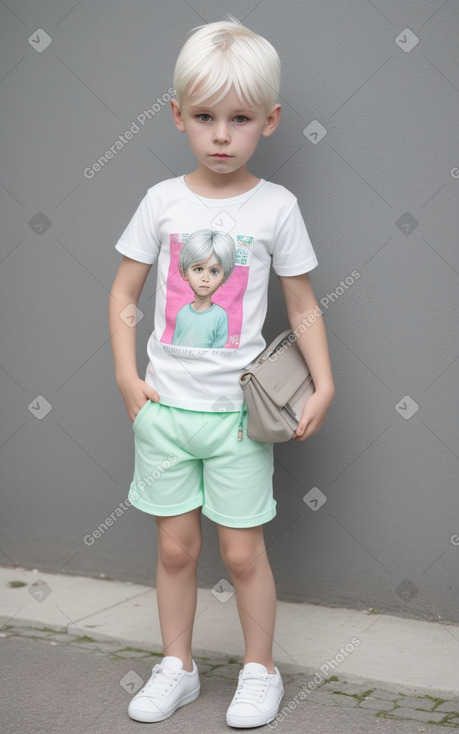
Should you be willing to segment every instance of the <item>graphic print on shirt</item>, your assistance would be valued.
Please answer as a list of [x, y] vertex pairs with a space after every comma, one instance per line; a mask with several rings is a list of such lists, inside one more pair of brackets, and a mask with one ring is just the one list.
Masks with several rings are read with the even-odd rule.
[[235, 241], [228, 233], [208, 230], [199, 230], [190, 234], [176, 233], [170, 235], [170, 260], [166, 286], [167, 290], [165, 316], [166, 326], [160, 340], [164, 343], [190, 348], [235, 349], [239, 347], [243, 316], [243, 300], [247, 287], [252, 249], [253, 237], [237, 235]]

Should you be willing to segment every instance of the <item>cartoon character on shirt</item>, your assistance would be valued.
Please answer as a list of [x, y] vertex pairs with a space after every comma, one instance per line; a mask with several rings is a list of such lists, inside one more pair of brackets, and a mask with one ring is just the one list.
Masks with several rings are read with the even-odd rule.
[[172, 343], [184, 346], [214, 348], [223, 347], [228, 340], [228, 317], [226, 311], [217, 304], [212, 302], [212, 296], [229, 278], [235, 266], [236, 258], [236, 246], [231, 236], [225, 232], [206, 229], [201, 229], [190, 234], [180, 251], [179, 266], [181, 276], [189, 285], [194, 294], [194, 300], [181, 308], [177, 314]]

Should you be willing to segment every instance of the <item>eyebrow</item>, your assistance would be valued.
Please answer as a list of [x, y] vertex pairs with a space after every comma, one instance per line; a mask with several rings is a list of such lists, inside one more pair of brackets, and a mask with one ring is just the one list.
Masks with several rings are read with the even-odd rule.
[[[246, 108], [238, 108], [235, 110], [231, 110], [231, 114], [235, 115], [246, 114], [252, 114], [256, 111], [254, 109]], [[189, 107], [189, 111], [198, 111], [196, 110], [205, 111], [211, 111], [213, 110], [212, 106], [207, 106], [203, 104], [201, 105], [194, 105]]]
[[[192, 263], [190, 266], [191, 267], [195, 267], [202, 266], [208, 261], [199, 261], [201, 262]], [[218, 261], [216, 261], [207, 267], [211, 268], [218, 267], [222, 267]]]

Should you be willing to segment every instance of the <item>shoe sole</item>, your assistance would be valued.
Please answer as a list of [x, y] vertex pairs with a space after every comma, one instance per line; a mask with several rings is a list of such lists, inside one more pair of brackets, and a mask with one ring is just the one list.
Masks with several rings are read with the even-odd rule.
[[197, 699], [200, 693], [200, 685], [199, 687], [185, 696], [177, 703], [173, 709], [165, 713], [149, 714], [140, 712], [136, 713], [128, 711], [129, 717], [134, 720], [146, 723], [152, 723], [162, 721], [167, 719], [179, 708]]
[[236, 728], [249, 728], [262, 726], [270, 723], [275, 720], [278, 714], [281, 701], [284, 695], [284, 691], [282, 688], [282, 694], [279, 700], [279, 704], [275, 710], [263, 716], [244, 717], [231, 715], [227, 713], [226, 720], [227, 725]]
[[231, 716], [227, 716], [226, 721], [227, 725], [233, 728], [250, 728], [259, 727], [270, 723], [276, 719], [277, 711], [275, 715], [271, 715], [267, 718], [257, 717], [259, 718], [241, 717], [237, 717], [237, 720], [232, 718]]

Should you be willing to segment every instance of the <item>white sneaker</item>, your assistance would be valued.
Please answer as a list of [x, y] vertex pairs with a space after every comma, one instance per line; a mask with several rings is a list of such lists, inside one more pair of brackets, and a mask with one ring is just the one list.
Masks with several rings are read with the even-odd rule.
[[193, 672], [184, 671], [182, 660], [173, 656], [165, 656], [160, 664], [154, 666], [151, 677], [142, 689], [131, 699], [128, 709], [128, 714], [132, 719], [143, 722], [156, 722], [164, 720], [171, 716], [176, 709], [196, 699], [200, 692], [200, 686], [198, 670], [193, 660]]
[[275, 667], [275, 673], [270, 674], [265, 666], [257, 663], [247, 663], [239, 674], [238, 687], [231, 703], [227, 711], [226, 720], [228, 725], [237, 728], [244, 728], [255, 727], [267, 724], [274, 720], [278, 712], [279, 706], [284, 693], [282, 681], [279, 670]]

